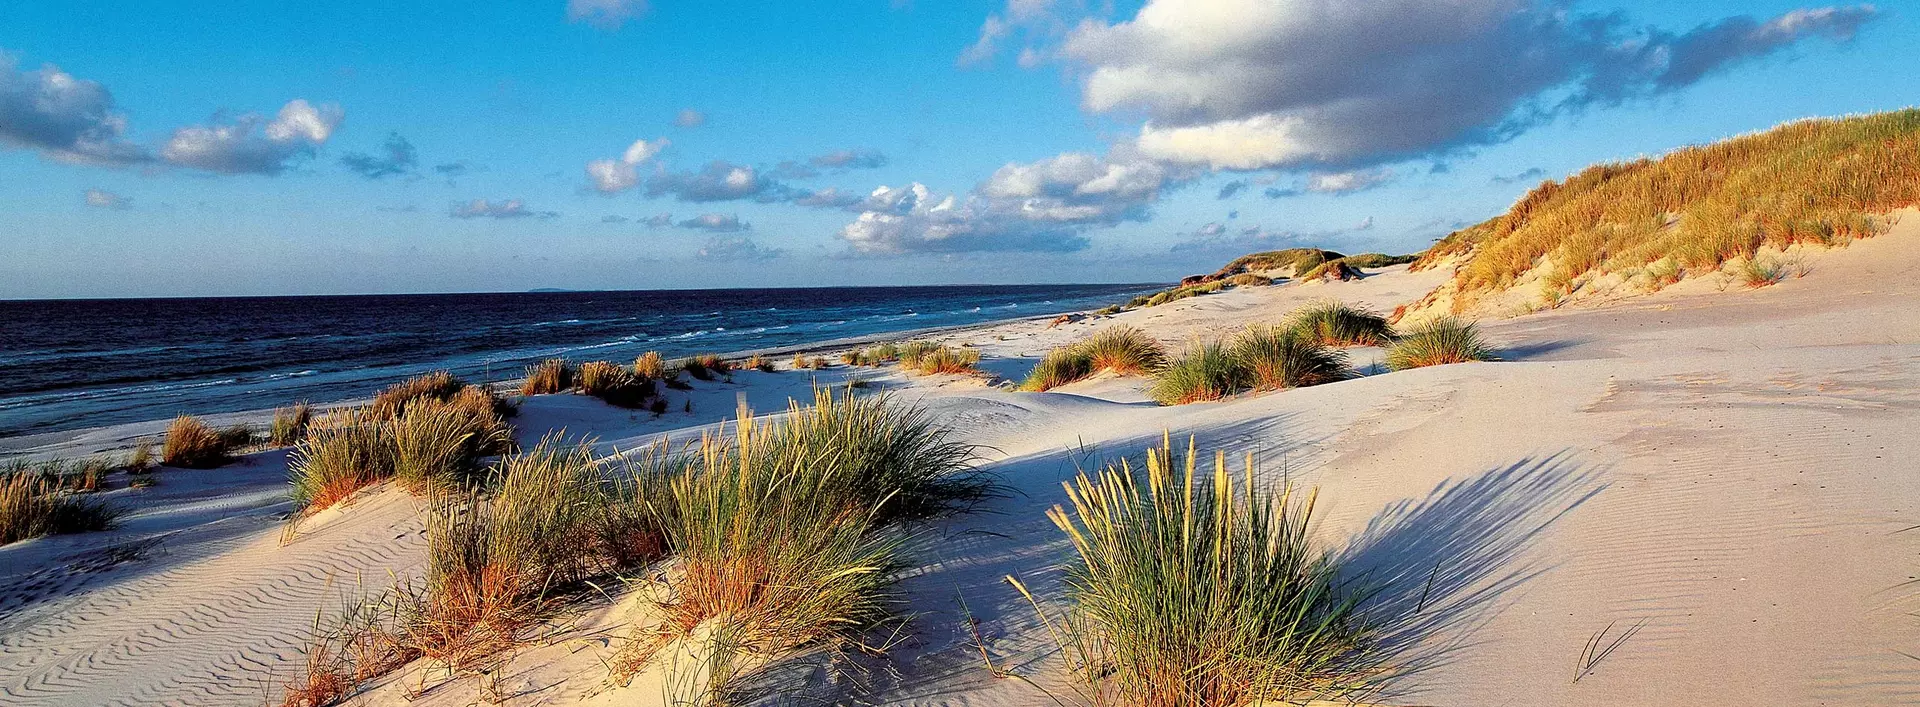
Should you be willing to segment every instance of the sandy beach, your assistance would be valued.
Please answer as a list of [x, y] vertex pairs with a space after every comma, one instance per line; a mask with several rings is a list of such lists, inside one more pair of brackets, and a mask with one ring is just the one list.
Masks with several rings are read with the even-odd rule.
[[[915, 377], [873, 368], [737, 373], [733, 383], [695, 382], [691, 409], [656, 417], [569, 394], [527, 397], [514, 424], [523, 444], [557, 429], [596, 437], [605, 452], [641, 447], [662, 436], [684, 441], [730, 416], [737, 402], [774, 413], [818, 383], [837, 385], [852, 377], [926, 409], [973, 445], [1007, 492], [968, 513], [932, 522], [908, 551], [913, 568], [902, 585], [913, 621], [893, 648], [846, 671], [800, 656], [786, 698], [874, 704], [1050, 705], [1063, 682], [1045, 626], [1003, 578], [1016, 575], [1046, 597], [1069, 548], [1044, 514], [1074, 470], [1140, 451], [1164, 435], [1260, 459], [1260, 474], [1319, 488], [1317, 534], [1381, 591], [1370, 606], [1393, 672], [1373, 700], [1388, 705], [1894, 705], [1920, 701], [1916, 573], [1920, 404], [1919, 222], [1908, 214], [1892, 232], [1837, 249], [1804, 252], [1804, 275], [1752, 290], [1704, 276], [1654, 294], [1480, 322], [1503, 360], [1384, 373], [1372, 348], [1353, 351], [1357, 380], [1167, 408], [1149, 401], [1144, 379], [1102, 375], [1044, 393], [1017, 392], [994, 379], [1019, 378], [1043, 352], [1116, 324], [1136, 325], [1170, 346], [1278, 319], [1297, 306], [1327, 297], [1385, 312], [1426, 295], [1447, 273], [1384, 267], [1357, 281], [1250, 287], [1074, 322], [1023, 321], [942, 334], [945, 342], [979, 349], [986, 375]], [[286, 451], [266, 451], [217, 470], [162, 470], [159, 486], [100, 494], [132, 509], [117, 531], [47, 537], [0, 547], [0, 695], [13, 705], [264, 704], [296, 673], [312, 627], [354, 596], [424, 571], [423, 501], [391, 489], [309, 518], [287, 543]], [[512, 705], [657, 704], [667, 692], [665, 670], [613, 688], [604, 665], [635, 615], [635, 592], [611, 585], [599, 600], [580, 602], [489, 680], [446, 680], [419, 664], [377, 681], [348, 704], [463, 705], [497, 697]], [[1582, 647], [1604, 631], [1607, 640], [1638, 629], [1587, 671]], [[982, 648], [995, 664], [1030, 679], [997, 679], [982, 663]]]

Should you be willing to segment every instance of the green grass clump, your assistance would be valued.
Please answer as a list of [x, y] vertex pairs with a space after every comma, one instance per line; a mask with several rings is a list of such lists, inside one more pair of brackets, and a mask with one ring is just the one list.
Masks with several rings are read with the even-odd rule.
[[1031, 392], [1042, 392], [1080, 380], [1092, 374], [1091, 360], [1079, 346], [1067, 346], [1050, 350], [1035, 365], [1018, 389]]
[[1253, 326], [1236, 336], [1230, 347], [1229, 355], [1242, 371], [1242, 379], [1257, 391], [1302, 387], [1343, 380], [1353, 376], [1344, 352], [1326, 346], [1313, 336], [1300, 330]]
[[786, 415], [777, 422], [764, 426], [751, 450], [754, 464], [805, 466], [829, 487], [822, 492], [839, 496], [832, 506], [863, 509], [884, 525], [899, 520], [930, 518], [961, 510], [989, 494], [992, 479], [974, 467], [975, 447], [954, 440], [949, 430], [933, 423], [923, 408], [898, 404], [886, 395], [855, 396], [851, 391], [836, 396], [830, 389], [817, 388], [811, 407], [792, 402]]
[[1597, 276], [1634, 270], [1668, 258], [1687, 272], [1711, 272], [1768, 246], [1781, 251], [1796, 243], [1837, 245], [1879, 233], [1889, 225], [1885, 214], [1920, 202], [1920, 110], [1910, 109], [1836, 119], [1803, 120], [1712, 144], [1679, 149], [1658, 158], [1594, 165], [1559, 182], [1547, 181], [1525, 195], [1505, 214], [1446, 236], [1414, 264], [1417, 270], [1457, 258], [1455, 312], [1461, 312], [1492, 293], [1513, 287], [1528, 272], [1549, 263], [1553, 268], [1550, 283], [1567, 293]]
[[1152, 706], [1278, 704], [1303, 696], [1336, 696], [1355, 689], [1365, 670], [1369, 631], [1358, 610], [1365, 595], [1341, 587], [1337, 562], [1310, 537], [1313, 494], [1298, 495], [1289, 487], [1262, 489], [1254, 483], [1251, 456], [1241, 482], [1229, 470], [1223, 454], [1216, 454], [1211, 479], [1198, 466], [1198, 455], [1190, 445], [1183, 468], [1176, 467], [1170, 443], [1149, 452], [1143, 473], [1124, 461], [1091, 477], [1084, 473], [1066, 485], [1071, 509], [1056, 506], [1047, 514], [1072, 542], [1077, 556], [1064, 581], [1071, 614], [1063, 641], [1079, 648], [1078, 673], [1095, 682], [1093, 694], [1113, 694], [1124, 704]]
[[1187, 350], [1160, 370], [1154, 383], [1147, 391], [1152, 398], [1164, 405], [1176, 405], [1223, 399], [1245, 386], [1246, 372], [1227, 347], [1218, 341], [1193, 343]]
[[313, 416], [313, 409], [311, 405], [303, 401], [288, 407], [276, 409], [269, 433], [269, 443], [275, 446], [291, 446], [303, 438]]
[[242, 425], [218, 431], [191, 415], [179, 415], [169, 426], [162, 448], [162, 463], [176, 468], [207, 469], [217, 467], [232, 461], [234, 451], [251, 442], [251, 432]]
[[1166, 363], [1166, 353], [1160, 343], [1139, 329], [1128, 326], [1115, 326], [1100, 331], [1077, 345], [1088, 358], [1092, 369], [1110, 371], [1124, 375], [1142, 375], [1154, 372]]
[[483, 401], [440, 401], [421, 399], [408, 404], [399, 416], [384, 423], [390, 429], [386, 436], [393, 445], [393, 478], [419, 494], [467, 486], [481, 470], [482, 457], [506, 452], [513, 444], [510, 427]]
[[63, 534], [103, 530], [113, 527], [124, 511], [117, 507], [67, 489], [57, 476], [16, 468], [12, 468], [0, 475], [0, 545], [53, 534]]
[[1389, 369], [1397, 371], [1429, 366], [1479, 361], [1496, 360], [1492, 348], [1484, 342], [1474, 324], [1449, 317], [1443, 317], [1404, 333], [1387, 349], [1385, 361]]
[[1393, 337], [1393, 332], [1385, 318], [1374, 312], [1350, 306], [1333, 299], [1307, 305], [1288, 316], [1287, 327], [1299, 331], [1326, 346], [1337, 347], [1364, 346], [1385, 346]]
[[564, 359], [554, 358], [529, 366], [520, 390], [521, 395], [537, 395], [561, 393], [574, 387], [576, 374], [575, 367]]
[[1219, 270], [1218, 274], [1225, 276], [1242, 272], [1282, 270], [1296, 276], [1326, 261], [1345, 257], [1338, 253], [1315, 248], [1295, 248], [1249, 254], [1233, 260]]

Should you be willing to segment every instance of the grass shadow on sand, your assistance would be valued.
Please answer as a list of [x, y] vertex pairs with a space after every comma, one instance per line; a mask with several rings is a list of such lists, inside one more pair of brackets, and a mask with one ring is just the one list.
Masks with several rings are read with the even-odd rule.
[[1367, 603], [1367, 613], [1376, 623], [1381, 657], [1392, 669], [1382, 689], [1390, 701], [1419, 691], [1420, 675], [1446, 664], [1457, 654], [1475, 645], [1474, 633], [1502, 609], [1507, 594], [1552, 567], [1525, 557], [1525, 551], [1548, 527], [1606, 488], [1597, 469], [1572, 461], [1570, 451], [1543, 458], [1529, 458], [1467, 478], [1445, 480], [1421, 498], [1398, 501], [1379, 512], [1339, 555], [1348, 576], [1378, 591]]

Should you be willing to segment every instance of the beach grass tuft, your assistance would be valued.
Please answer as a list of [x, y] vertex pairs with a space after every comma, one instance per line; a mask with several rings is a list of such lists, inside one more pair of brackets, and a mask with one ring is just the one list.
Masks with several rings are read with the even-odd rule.
[[632, 369], [610, 362], [597, 361], [581, 364], [576, 375], [576, 392], [598, 398], [617, 407], [633, 409], [643, 408], [656, 392], [656, 385], [653, 380], [636, 374]]
[[1035, 365], [1018, 389], [1023, 391], [1042, 392], [1080, 380], [1092, 374], [1093, 370], [1090, 359], [1079, 346], [1066, 346], [1050, 350]]
[[1377, 313], [1345, 304], [1336, 300], [1326, 300], [1305, 305], [1288, 316], [1287, 326], [1302, 332], [1325, 346], [1336, 347], [1367, 346], [1384, 346], [1392, 340], [1393, 332], [1386, 319]]
[[1156, 371], [1166, 363], [1166, 352], [1159, 342], [1138, 328], [1127, 326], [1114, 326], [1096, 333], [1078, 345], [1089, 361], [1094, 372], [1103, 370], [1125, 375], [1145, 375]]
[[1191, 343], [1188, 349], [1161, 369], [1148, 392], [1152, 398], [1164, 405], [1177, 405], [1225, 398], [1244, 386], [1246, 378], [1245, 370], [1225, 345], [1217, 341]]
[[113, 527], [124, 511], [120, 508], [69, 488], [58, 475], [43, 473], [43, 469], [29, 469], [22, 465], [0, 472], [0, 545], [43, 536], [103, 530]]
[[633, 365], [633, 373], [640, 377], [652, 380], [660, 380], [667, 377], [667, 367], [665, 362], [658, 351], [648, 351], [637, 357]]
[[520, 391], [521, 395], [539, 395], [560, 393], [571, 389], [575, 383], [576, 371], [573, 365], [564, 359], [554, 358], [529, 366]]
[[426, 398], [443, 401], [448, 400], [465, 388], [467, 384], [447, 371], [436, 371], [423, 375], [414, 377], [388, 387], [377, 394], [369, 406], [370, 412], [376, 416], [386, 418], [396, 417], [409, 403], [419, 399]]
[[921, 375], [950, 374], [969, 374], [977, 372], [977, 365], [981, 357], [979, 352], [973, 349], [930, 344], [915, 351], [911, 358], [903, 351], [900, 359], [902, 367], [911, 372]]
[[1436, 365], [1495, 360], [1493, 349], [1485, 343], [1474, 324], [1451, 317], [1442, 317], [1403, 334], [1387, 349], [1385, 361], [1389, 369], [1396, 371]]
[[178, 468], [201, 469], [213, 468], [230, 462], [236, 449], [251, 441], [251, 433], [243, 427], [217, 431], [194, 416], [183, 414], [175, 418], [168, 428], [162, 448], [162, 461], [165, 465]]
[[313, 417], [313, 406], [303, 401], [290, 406], [276, 409], [269, 433], [268, 439], [270, 444], [281, 447], [291, 446], [303, 438]]
[[1231, 343], [1229, 355], [1243, 371], [1243, 380], [1255, 390], [1270, 390], [1301, 387], [1343, 380], [1353, 376], [1344, 352], [1325, 345], [1320, 338], [1301, 329], [1252, 326], [1237, 335]]
[[1068, 507], [1054, 506], [1047, 515], [1069, 538], [1078, 556], [1068, 569], [1065, 594], [1071, 606], [1067, 640], [1086, 651], [1080, 674], [1097, 682], [1094, 692], [1113, 694], [1124, 704], [1149, 706], [1278, 704], [1299, 698], [1339, 695], [1356, 688], [1365, 673], [1369, 631], [1358, 609], [1366, 595], [1341, 586], [1338, 563], [1310, 537], [1314, 493], [1299, 494], [1292, 487], [1262, 488], [1255, 481], [1251, 455], [1240, 480], [1230, 471], [1223, 453], [1215, 453], [1211, 475], [1200, 469], [1199, 454], [1190, 443], [1182, 466], [1176, 464], [1170, 442], [1148, 452], [1143, 470], [1123, 461], [1091, 476], [1083, 472], [1067, 485]]

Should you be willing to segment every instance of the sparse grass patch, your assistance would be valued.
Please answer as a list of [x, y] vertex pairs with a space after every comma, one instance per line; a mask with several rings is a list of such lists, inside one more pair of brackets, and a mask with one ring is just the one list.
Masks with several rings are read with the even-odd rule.
[[47, 535], [104, 530], [112, 527], [123, 512], [120, 508], [68, 489], [58, 474], [47, 474], [23, 465], [13, 465], [0, 475], [0, 545]]
[[269, 443], [275, 446], [290, 446], [296, 443], [304, 436], [313, 416], [313, 409], [311, 405], [303, 401], [290, 406], [276, 409], [269, 433]]
[[1732, 263], [1734, 274], [1746, 287], [1755, 289], [1779, 283], [1796, 273], [1800, 263], [1786, 257], [1767, 254], [1756, 253]]
[[744, 363], [744, 367], [748, 369], [769, 373], [774, 372], [775, 368], [772, 362], [760, 354], [755, 354], [748, 357]]
[[679, 368], [695, 379], [706, 381], [716, 380], [722, 371], [718, 371], [707, 365], [705, 357], [689, 357], [682, 360]]
[[1375, 312], [1350, 306], [1336, 300], [1326, 300], [1304, 306], [1290, 315], [1287, 320], [1287, 327], [1299, 331], [1326, 346], [1338, 347], [1361, 346], [1383, 346], [1392, 340], [1393, 332], [1386, 319]]
[[1076, 672], [1093, 682], [1093, 694], [1113, 694], [1124, 704], [1156, 707], [1273, 704], [1302, 697], [1336, 696], [1356, 689], [1367, 668], [1368, 629], [1358, 610], [1365, 595], [1340, 586], [1338, 564], [1309, 534], [1314, 495], [1256, 487], [1250, 456], [1241, 484], [1229, 470], [1223, 454], [1216, 454], [1210, 480], [1199, 467], [1198, 453], [1190, 445], [1183, 468], [1176, 468], [1170, 443], [1149, 451], [1143, 473], [1124, 461], [1091, 477], [1083, 473], [1066, 486], [1072, 511], [1057, 505], [1047, 514], [1073, 543], [1077, 556], [1065, 580], [1071, 611], [1063, 641], [1082, 650]]
[[1253, 326], [1236, 336], [1230, 348], [1230, 356], [1243, 371], [1243, 380], [1256, 390], [1271, 390], [1316, 385], [1350, 378], [1353, 374], [1346, 361], [1345, 352], [1327, 346], [1311, 334], [1299, 329]]
[[251, 434], [241, 427], [237, 433], [234, 429], [217, 431], [193, 416], [184, 414], [175, 418], [168, 428], [163, 445], [162, 460], [165, 465], [179, 468], [206, 469], [217, 467], [231, 461], [233, 451], [250, 440]]
[[1148, 394], [1163, 405], [1177, 405], [1225, 398], [1244, 386], [1246, 377], [1244, 369], [1223, 344], [1217, 341], [1195, 343], [1159, 371], [1156, 379]]
[[1478, 361], [1496, 360], [1492, 348], [1485, 343], [1474, 324], [1449, 317], [1443, 317], [1404, 333], [1386, 350], [1386, 364], [1392, 370], [1398, 371], [1421, 367]]
[[552, 358], [528, 367], [526, 377], [520, 390], [521, 395], [557, 394], [571, 389], [575, 383], [576, 371], [572, 364], [563, 359]]

